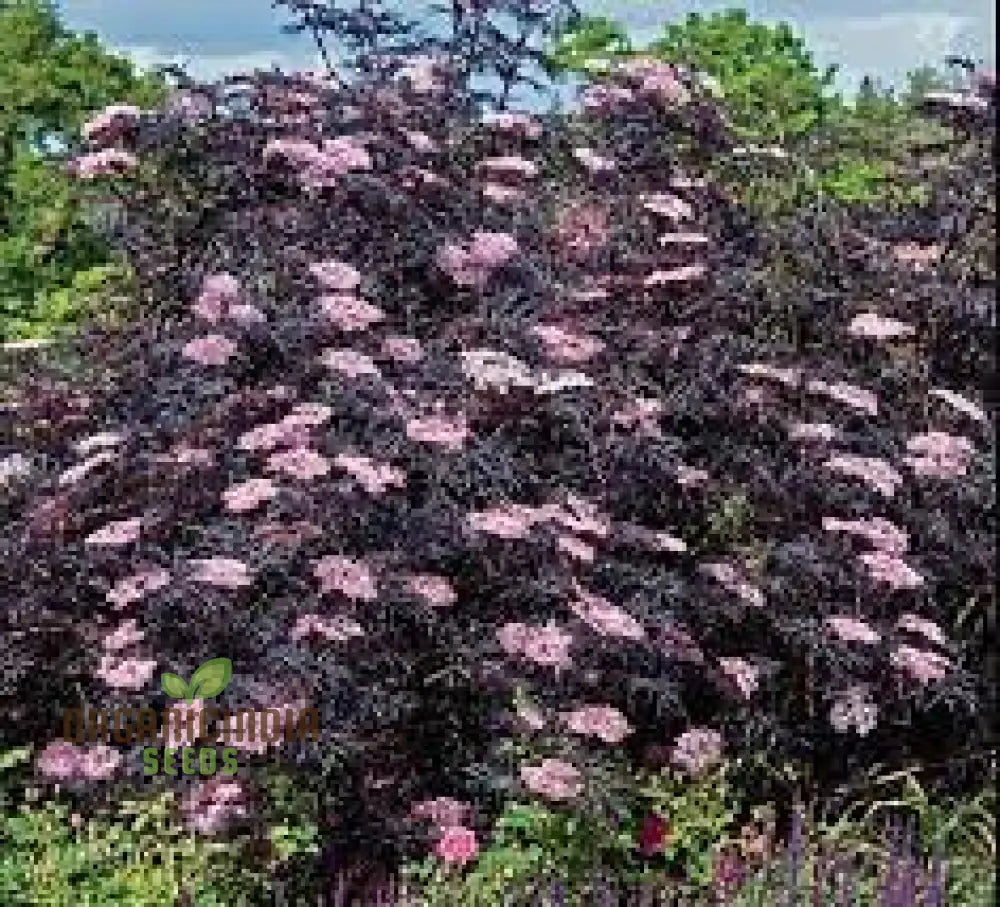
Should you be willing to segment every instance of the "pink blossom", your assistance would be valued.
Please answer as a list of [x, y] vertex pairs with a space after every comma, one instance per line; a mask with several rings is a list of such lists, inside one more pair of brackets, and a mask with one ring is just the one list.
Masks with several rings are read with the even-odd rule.
[[623, 609], [601, 597], [588, 592], [574, 582], [574, 591], [577, 598], [568, 605], [571, 611], [599, 635], [615, 637], [635, 641], [641, 641], [647, 637], [642, 625]]
[[367, 330], [371, 326], [384, 320], [386, 316], [383, 310], [357, 297], [347, 295], [323, 296], [318, 300], [318, 304], [324, 316], [339, 329], [346, 332]]
[[658, 239], [659, 244], [663, 246], [680, 245], [705, 245], [710, 242], [709, 237], [703, 233], [685, 231], [683, 232], [673, 232], [662, 234]]
[[582, 107], [589, 112], [607, 114], [611, 113], [634, 100], [634, 91], [624, 87], [598, 84], [586, 86], [580, 94], [580, 102]]
[[525, 114], [517, 113], [506, 113], [488, 112], [481, 117], [483, 123], [497, 131], [516, 135], [526, 138], [535, 139], [540, 137], [542, 132], [541, 124], [533, 118]]
[[107, 599], [116, 609], [122, 609], [150, 594], [166, 587], [170, 583], [171, 575], [168, 571], [157, 568], [140, 571], [119, 581], [107, 594]]
[[213, 324], [218, 323], [227, 313], [231, 305], [238, 302], [240, 290], [239, 285], [235, 277], [228, 273], [220, 273], [207, 276], [203, 282], [200, 296], [192, 308], [193, 312]]
[[579, 794], [583, 787], [580, 773], [573, 765], [557, 759], [545, 759], [538, 765], [522, 767], [520, 774], [523, 782], [530, 791], [551, 800], [561, 801], [571, 799]]
[[593, 547], [579, 539], [572, 536], [566, 536], [564, 535], [557, 538], [557, 546], [559, 550], [578, 560], [589, 563], [593, 562], [595, 554]]
[[420, 153], [433, 153], [439, 150], [437, 145], [432, 138], [423, 132], [410, 130], [403, 130], [403, 134], [411, 148]]
[[211, 834], [221, 830], [233, 817], [246, 817], [248, 813], [248, 804], [245, 792], [240, 782], [221, 778], [213, 778], [206, 781], [202, 781], [182, 800], [181, 811], [187, 824], [201, 834]]
[[273, 453], [269, 456], [266, 468], [270, 471], [276, 471], [281, 472], [293, 478], [308, 481], [316, 479], [328, 474], [330, 470], [330, 464], [327, 458], [317, 452], [304, 447], [298, 447], [290, 450]]
[[328, 619], [316, 614], [304, 614], [298, 618], [290, 633], [292, 639], [298, 641], [313, 635], [318, 636], [328, 641], [345, 642], [351, 638], [364, 635], [363, 628], [353, 619], [343, 616], [338, 616], [332, 619]]
[[834, 532], [839, 531], [858, 536], [862, 538], [875, 548], [889, 554], [902, 554], [907, 550], [909, 542], [908, 533], [891, 522], [880, 517], [851, 520], [845, 520], [829, 517], [823, 517], [822, 524], [824, 531]]
[[478, 851], [478, 846], [475, 833], [473, 830], [460, 826], [452, 826], [443, 829], [441, 836], [435, 846], [435, 853], [444, 863], [462, 866], [474, 859]]
[[172, 447], [168, 453], [157, 458], [159, 461], [181, 466], [213, 466], [215, 461], [215, 456], [213, 451], [203, 448], [198, 448], [182, 443]]
[[848, 333], [852, 336], [862, 338], [878, 340], [888, 340], [914, 336], [915, 332], [913, 326], [898, 320], [881, 316], [873, 312], [867, 312], [856, 316], [851, 322], [847, 329]]
[[139, 690], [148, 682], [153, 675], [157, 666], [157, 661], [153, 659], [127, 658], [120, 658], [113, 656], [106, 655], [101, 658], [100, 667], [94, 674], [109, 686], [116, 689]]
[[558, 670], [569, 667], [572, 663], [569, 652], [573, 639], [572, 635], [562, 630], [551, 621], [543, 626], [528, 626], [521, 653], [525, 659], [543, 667], [552, 667]]
[[594, 736], [609, 744], [619, 744], [633, 731], [627, 720], [618, 709], [608, 706], [585, 706], [568, 713], [563, 713], [562, 717], [568, 729], [577, 734]]
[[901, 615], [897, 623], [897, 628], [904, 631], [920, 635], [931, 642], [941, 646], [947, 645], [947, 640], [943, 631], [937, 624], [918, 615], [908, 612]]
[[111, 633], [106, 636], [103, 641], [103, 648], [109, 652], [116, 652], [126, 648], [144, 639], [144, 633], [138, 630], [136, 619], [130, 619], [123, 622]]
[[925, 683], [942, 679], [946, 676], [951, 665], [949, 660], [940, 654], [901, 644], [890, 656], [890, 661], [895, 668], [921, 683]]
[[294, 449], [307, 446], [312, 440], [308, 430], [307, 421], [294, 416], [291, 420], [287, 417], [278, 423], [265, 423], [241, 435], [236, 442], [239, 450], [266, 452], [279, 448], [289, 448]]
[[269, 478], [255, 478], [229, 487], [223, 494], [223, 498], [226, 509], [232, 512], [242, 513], [252, 511], [264, 503], [276, 497], [279, 489]]
[[340, 555], [331, 555], [323, 558], [314, 565], [314, 574], [319, 581], [322, 593], [340, 592], [350, 598], [366, 601], [378, 600], [378, 591], [376, 581], [370, 569], [364, 562]]
[[607, 537], [610, 531], [610, 524], [606, 517], [598, 511], [597, 507], [591, 502], [570, 493], [562, 505], [555, 506], [550, 510], [543, 513], [566, 530], [576, 533], [592, 534], [602, 538]]
[[99, 467], [107, 463], [114, 462], [118, 456], [113, 451], [102, 451], [61, 473], [57, 480], [60, 487], [66, 487], [77, 483]]
[[509, 622], [499, 628], [497, 634], [500, 645], [506, 654], [516, 657], [522, 655], [529, 632], [528, 626], [518, 622]]
[[290, 413], [280, 421], [282, 425], [294, 427], [318, 427], [329, 421], [333, 415], [333, 410], [324, 404], [304, 402], [296, 405]]
[[192, 340], [185, 344], [182, 350], [182, 355], [186, 358], [207, 366], [218, 366], [225, 365], [232, 356], [236, 354], [237, 347], [234, 342], [222, 335], [213, 334]]
[[845, 733], [853, 727], [860, 736], [864, 737], [874, 729], [877, 724], [878, 706], [871, 700], [869, 691], [864, 687], [855, 687], [836, 697], [830, 712], [830, 720], [831, 726], [840, 733]]
[[938, 432], [932, 432], [911, 437], [906, 444], [911, 455], [904, 457], [904, 461], [912, 470], [918, 476], [946, 479], [962, 477], [967, 473], [969, 461], [974, 450], [972, 443], [966, 438]]
[[644, 287], [651, 288], [665, 284], [680, 283], [705, 277], [707, 273], [707, 268], [702, 262], [666, 270], [656, 270], [644, 279]]
[[891, 248], [892, 257], [899, 263], [912, 265], [916, 270], [925, 270], [931, 265], [938, 261], [944, 249], [942, 245], [929, 245], [925, 246], [908, 242], [895, 245]]
[[884, 551], [877, 551], [861, 554], [858, 559], [868, 570], [869, 574], [874, 581], [888, 584], [893, 591], [917, 589], [924, 585], [924, 580], [922, 576], [903, 561], [894, 555]]
[[493, 183], [486, 183], [482, 188], [482, 195], [489, 201], [499, 204], [512, 204], [527, 198], [527, 193], [521, 189]]
[[84, 456], [102, 448], [113, 448], [119, 446], [125, 439], [124, 435], [118, 432], [103, 432], [87, 436], [74, 444], [74, 448], [77, 453]]
[[694, 213], [692, 206], [679, 197], [668, 193], [657, 193], [642, 197], [642, 206], [647, 210], [659, 216], [665, 217], [675, 221], [690, 219]]
[[776, 381], [789, 387], [797, 387], [801, 378], [801, 370], [792, 368], [782, 368], [764, 363], [751, 363], [737, 365], [737, 371], [750, 377], [759, 378]]
[[84, 779], [92, 781], [106, 780], [112, 777], [122, 762], [122, 756], [117, 750], [100, 743], [81, 747], [78, 765], [79, 775]]
[[723, 739], [720, 733], [714, 730], [701, 728], [695, 728], [682, 733], [674, 743], [670, 758], [671, 764], [692, 776], [697, 776], [720, 762], [723, 754]]
[[710, 562], [699, 566], [700, 571], [713, 579], [725, 588], [730, 593], [738, 596], [751, 606], [759, 608], [764, 606], [766, 602], [763, 592], [740, 576], [732, 565], [720, 562]]
[[897, 485], [902, 484], [903, 478], [891, 465], [882, 459], [861, 457], [848, 454], [838, 454], [825, 461], [823, 465], [827, 468], [850, 478], [860, 479], [871, 488], [881, 493], [885, 498], [893, 498]]
[[310, 273], [325, 289], [341, 293], [349, 293], [357, 289], [361, 281], [361, 275], [357, 268], [345, 262], [334, 260], [312, 263], [309, 267]]
[[57, 740], [46, 745], [36, 758], [36, 767], [40, 774], [47, 778], [61, 781], [72, 780], [79, 777], [82, 753], [82, 747], [65, 741]]
[[710, 478], [709, 474], [703, 470], [682, 464], [677, 469], [677, 483], [683, 487], [696, 487], [704, 484], [708, 482]]
[[607, 244], [610, 237], [609, 212], [606, 207], [592, 203], [572, 204], [560, 212], [556, 223], [555, 236], [575, 260], [583, 260], [593, 252]]
[[429, 604], [436, 607], [445, 607], [453, 605], [457, 602], [458, 596], [447, 577], [434, 574], [424, 573], [410, 575], [405, 582], [406, 589], [411, 594], [423, 599]]
[[413, 818], [429, 821], [439, 828], [444, 829], [449, 827], [461, 825], [471, 817], [472, 809], [468, 803], [462, 802], [449, 797], [438, 797], [433, 799], [417, 802], [411, 808], [411, 814]]
[[119, 137], [136, 125], [142, 112], [137, 106], [128, 104], [112, 104], [83, 124], [81, 128], [81, 133], [84, 138], [90, 140], [112, 140]]
[[483, 511], [470, 513], [466, 519], [473, 532], [483, 532], [506, 539], [525, 539], [532, 528], [539, 521], [533, 509], [514, 505], [502, 505]]
[[660, 430], [658, 421], [663, 412], [663, 403], [656, 398], [636, 398], [626, 407], [613, 412], [611, 418], [612, 424], [629, 429], [636, 429], [641, 435], [650, 436], [660, 436]]
[[543, 343], [545, 355], [551, 360], [568, 364], [588, 361], [605, 348], [605, 343], [590, 337], [571, 333], [556, 326], [548, 325], [538, 325], [531, 328], [531, 332]]
[[449, 451], [460, 451], [471, 435], [465, 416], [449, 417], [441, 415], [435, 415], [422, 418], [413, 419], [407, 422], [405, 430], [407, 438], [412, 441], [437, 445]]
[[323, 353], [321, 360], [323, 365], [348, 377], [355, 378], [365, 375], [370, 375], [377, 378], [381, 378], [381, 373], [376, 364], [371, 358], [354, 350], [348, 349], [328, 349]]
[[69, 171], [82, 179], [90, 180], [98, 176], [119, 174], [136, 169], [139, 160], [131, 153], [117, 148], [109, 148], [99, 151], [82, 155], [72, 160], [69, 165]]
[[805, 423], [795, 422], [788, 426], [789, 439], [809, 442], [814, 441], [826, 443], [831, 443], [837, 438], [839, 433], [836, 427], [828, 423]]
[[574, 158], [586, 168], [592, 174], [604, 173], [616, 171], [618, 168], [617, 162], [612, 159], [600, 156], [591, 149], [585, 148], [576, 148], [573, 152]]
[[344, 470], [370, 494], [377, 495], [384, 493], [388, 487], [404, 488], [406, 484], [406, 474], [387, 463], [377, 463], [369, 457], [341, 454], [336, 457], [334, 463], [337, 468]]
[[760, 673], [760, 667], [742, 658], [719, 658], [719, 665], [722, 671], [736, 687], [745, 699], [749, 699], [758, 688]]
[[817, 394], [826, 396], [834, 401], [839, 402], [854, 409], [875, 417], [878, 413], [878, 398], [869, 391], [844, 382], [830, 383], [818, 380], [810, 380], [806, 386], [808, 391]]
[[92, 533], [84, 541], [84, 545], [99, 546], [112, 546], [116, 547], [126, 545], [138, 540], [140, 533], [142, 522], [141, 518], [131, 518], [125, 520], [115, 521]]
[[825, 623], [832, 632], [842, 640], [846, 642], [858, 642], [866, 644], [875, 644], [881, 639], [881, 635], [863, 620], [848, 616], [831, 616], [826, 619]]
[[538, 167], [532, 162], [514, 154], [484, 159], [481, 165], [486, 172], [492, 175], [514, 175], [530, 179], [538, 175]]
[[219, 557], [204, 559], [194, 559], [187, 561], [191, 570], [190, 579], [194, 582], [210, 585], [221, 588], [233, 590], [253, 585], [254, 581], [245, 563], [237, 560]]
[[382, 353], [398, 363], [409, 364], [419, 362], [423, 357], [423, 351], [419, 340], [415, 338], [394, 336], [385, 338], [382, 345]]
[[267, 317], [261, 310], [254, 306], [247, 304], [234, 304], [229, 307], [228, 317], [237, 323], [245, 326], [256, 324], [262, 324], [267, 321]]
[[477, 389], [481, 390], [493, 387], [505, 393], [513, 385], [521, 387], [530, 387], [535, 384], [529, 368], [525, 363], [506, 353], [488, 349], [464, 351], [461, 355], [463, 373], [475, 383]]
[[951, 390], [937, 388], [929, 390], [929, 395], [942, 400], [959, 412], [983, 424], [989, 424], [989, 415], [979, 406]]

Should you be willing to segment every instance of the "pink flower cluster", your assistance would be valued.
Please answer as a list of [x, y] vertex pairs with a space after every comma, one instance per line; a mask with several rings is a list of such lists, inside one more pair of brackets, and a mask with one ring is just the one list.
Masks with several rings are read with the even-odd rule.
[[181, 812], [187, 824], [201, 834], [212, 834], [221, 830], [234, 818], [247, 816], [249, 812], [249, 801], [245, 790], [239, 781], [220, 778], [213, 778], [199, 783], [186, 795], [181, 804]]
[[553, 621], [541, 626], [533, 626], [515, 622], [505, 624], [498, 631], [498, 638], [501, 646], [508, 655], [515, 657], [521, 657], [543, 667], [552, 667], [558, 671], [571, 666], [570, 649], [573, 642], [573, 636], [558, 627]]
[[138, 165], [138, 159], [130, 152], [115, 148], [109, 148], [82, 155], [72, 160], [68, 166], [71, 173], [80, 178], [88, 180], [107, 175], [120, 175], [134, 170]]
[[52, 741], [40, 752], [36, 760], [36, 768], [43, 777], [57, 781], [103, 781], [112, 777], [122, 762], [121, 754], [117, 750], [102, 744], [79, 745], [63, 741]]
[[550, 800], [557, 801], [571, 800], [583, 790], [582, 778], [578, 768], [564, 761], [549, 758], [536, 765], [523, 766], [520, 773], [522, 781], [530, 791]]
[[112, 141], [125, 135], [135, 127], [142, 112], [138, 107], [128, 104], [112, 104], [83, 124], [81, 131], [82, 136], [91, 141]]
[[594, 736], [608, 744], [619, 744], [633, 731], [626, 718], [617, 708], [609, 706], [586, 706], [563, 714], [562, 718], [567, 728], [574, 733], [586, 736]]
[[969, 439], [940, 432], [930, 432], [914, 436], [907, 441], [908, 456], [904, 457], [904, 461], [917, 476], [947, 479], [962, 477], [967, 473], [970, 460], [975, 448]]
[[698, 776], [710, 769], [721, 761], [723, 753], [723, 739], [720, 733], [712, 729], [694, 728], [683, 733], [675, 740], [670, 757], [671, 765], [692, 776]]
[[319, 581], [321, 592], [325, 594], [338, 592], [350, 598], [363, 601], [374, 601], [379, 596], [375, 576], [367, 564], [362, 561], [340, 555], [329, 555], [319, 560], [314, 566], [314, 574]]
[[641, 641], [646, 639], [646, 632], [643, 626], [625, 610], [601, 597], [583, 590], [574, 580], [575, 599], [569, 603], [569, 609], [581, 620], [601, 636], [608, 636], [631, 641]]
[[437, 258], [438, 265], [458, 286], [475, 288], [481, 291], [485, 288], [492, 274], [512, 260], [518, 252], [518, 246], [514, 237], [506, 233], [482, 231], [477, 231], [472, 234], [471, 241], [465, 245], [447, 244], [440, 249]]
[[356, 140], [348, 137], [324, 140], [319, 147], [311, 141], [297, 139], [273, 139], [265, 146], [263, 154], [265, 162], [281, 158], [293, 167], [302, 185], [308, 188], [315, 189], [336, 185], [340, 178], [353, 171], [372, 169], [372, 160], [367, 150]]

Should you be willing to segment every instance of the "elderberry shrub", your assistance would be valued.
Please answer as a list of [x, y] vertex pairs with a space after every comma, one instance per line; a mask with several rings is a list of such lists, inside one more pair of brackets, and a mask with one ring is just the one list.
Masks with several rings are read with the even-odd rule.
[[[561, 118], [502, 113], [478, 119], [450, 110], [443, 91], [401, 78], [346, 87], [303, 76], [260, 75], [242, 81], [243, 115], [221, 109], [231, 86], [197, 86], [165, 108], [137, 116], [135, 130], [79, 157], [75, 169], [117, 195], [121, 211], [113, 238], [134, 270], [142, 318], [116, 331], [91, 329], [80, 344], [92, 367], [85, 377], [26, 376], [6, 414], [1, 454], [27, 458], [32, 477], [3, 481], [4, 744], [51, 743], [67, 707], [165, 706], [158, 673], [190, 674], [205, 659], [230, 657], [234, 678], [219, 702], [229, 708], [318, 708], [321, 738], [241, 750], [241, 768], [278, 754], [309, 769], [317, 789], [338, 804], [341, 834], [394, 847], [407, 839], [411, 803], [441, 795], [474, 800], [489, 814], [518, 786], [546, 788], [504, 745], [513, 733], [587, 774], [618, 748], [630, 760], [665, 751], [687, 771], [713, 755], [711, 728], [733, 756], [764, 750], [813, 762], [821, 788], [868, 764], [958, 759], [984, 744], [988, 681], [978, 623], [992, 591], [994, 450], [982, 396], [992, 315], [987, 294], [954, 262], [965, 254], [932, 204], [910, 225], [830, 205], [772, 225], [756, 221], [708, 180], [709, 163], [728, 148], [724, 113], [685, 74], [661, 64], [631, 64], [592, 91], [583, 112]], [[137, 748], [122, 747], [101, 766], [62, 775], [99, 780], [141, 771]], [[965, 162], [969, 188], [993, 178], [986, 153]], [[974, 203], [950, 195], [951, 214], [974, 217]], [[569, 714], [586, 705], [613, 706], [614, 712]]]

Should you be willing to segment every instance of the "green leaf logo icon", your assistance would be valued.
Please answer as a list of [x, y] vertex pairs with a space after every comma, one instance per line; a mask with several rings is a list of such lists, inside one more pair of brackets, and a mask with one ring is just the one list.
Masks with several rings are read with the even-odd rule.
[[208, 660], [195, 671], [189, 684], [178, 675], [170, 673], [161, 674], [161, 686], [168, 696], [179, 699], [184, 698], [190, 705], [195, 698], [203, 699], [213, 697], [222, 693], [232, 678], [232, 661], [227, 658], [222, 657]]

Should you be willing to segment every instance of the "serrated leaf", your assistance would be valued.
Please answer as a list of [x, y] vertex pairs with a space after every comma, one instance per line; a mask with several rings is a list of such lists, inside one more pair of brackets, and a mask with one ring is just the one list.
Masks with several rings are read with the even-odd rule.
[[182, 677], [176, 674], [167, 672], [161, 675], [161, 686], [164, 692], [172, 698], [180, 699], [185, 698], [188, 694], [188, 684], [184, 681]]
[[189, 704], [196, 698], [202, 699], [214, 697], [222, 693], [232, 678], [232, 663], [230, 659], [223, 657], [219, 657], [208, 661], [201, 665], [195, 672], [188, 687], [188, 700]]

